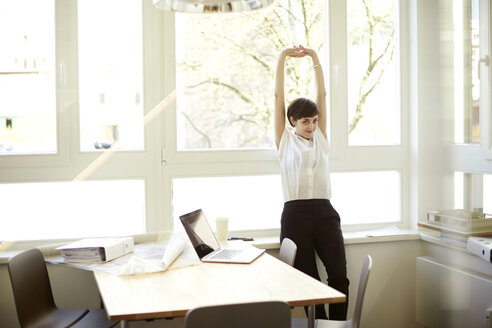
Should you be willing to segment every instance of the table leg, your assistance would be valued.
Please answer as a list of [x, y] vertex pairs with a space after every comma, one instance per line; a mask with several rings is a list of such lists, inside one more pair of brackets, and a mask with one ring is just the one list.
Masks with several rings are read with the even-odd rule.
[[121, 322], [120, 320], [121, 326], [121, 328], [129, 328], [129, 325], [127, 321], [123, 320]]
[[310, 305], [308, 308], [308, 328], [315, 328], [315, 305]]

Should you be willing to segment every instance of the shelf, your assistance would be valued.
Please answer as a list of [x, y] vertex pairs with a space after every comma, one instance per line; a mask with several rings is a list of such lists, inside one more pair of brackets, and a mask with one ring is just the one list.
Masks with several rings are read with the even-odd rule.
[[454, 234], [465, 237], [478, 236], [487, 236], [492, 235], [492, 230], [488, 230], [476, 232], [467, 232], [456, 229], [450, 228], [452, 227], [447, 227], [440, 225], [434, 225], [430, 223], [424, 222], [420, 222], [419, 221], [418, 226], [442, 232]]

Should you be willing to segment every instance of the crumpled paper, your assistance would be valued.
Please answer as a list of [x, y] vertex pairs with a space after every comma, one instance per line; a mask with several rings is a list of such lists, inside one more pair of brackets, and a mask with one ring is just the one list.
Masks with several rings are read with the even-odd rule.
[[122, 267], [119, 273], [121, 275], [128, 275], [157, 272], [163, 271], [169, 268], [171, 265], [185, 249], [188, 243], [182, 236], [178, 235], [173, 235], [170, 240], [167, 244], [165, 251], [160, 263], [158, 263], [154, 260], [150, 260], [139, 257], [135, 255], [131, 256], [127, 263]]
[[162, 260], [162, 265], [167, 269], [182, 252], [183, 252], [187, 245], [187, 241], [181, 236], [179, 235], [173, 235], [166, 248]]

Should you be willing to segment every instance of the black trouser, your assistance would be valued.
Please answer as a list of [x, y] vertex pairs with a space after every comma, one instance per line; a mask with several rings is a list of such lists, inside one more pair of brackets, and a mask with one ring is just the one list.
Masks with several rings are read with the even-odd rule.
[[[347, 298], [346, 303], [329, 304], [329, 320], [346, 320], [349, 296], [348, 291], [349, 281], [347, 277], [345, 250], [339, 215], [327, 199], [310, 199], [289, 201], [284, 204], [281, 220], [281, 240], [286, 237], [291, 239], [297, 244], [297, 254], [295, 260], [294, 267], [320, 281], [316, 263], [315, 251], [324, 265], [328, 276], [328, 285], [345, 294]], [[324, 305], [318, 305], [316, 309], [316, 319], [327, 319]]]

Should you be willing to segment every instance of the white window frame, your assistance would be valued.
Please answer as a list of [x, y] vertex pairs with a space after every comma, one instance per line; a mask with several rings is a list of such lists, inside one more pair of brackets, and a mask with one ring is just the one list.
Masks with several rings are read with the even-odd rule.
[[[411, 221], [409, 215], [409, 182], [410, 178], [409, 151], [409, 132], [408, 82], [410, 61], [408, 56], [409, 30], [408, 4], [407, 0], [395, 0], [395, 6], [396, 18], [395, 22], [396, 48], [396, 61], [398, 65], [399, 96], [397, 96], [400, 113], [400, 144], [388, 146], [349, 146], [348, 139], [348, 131], [347, 66], [347, 49], [346, 45], [347, 25], [345, 21], [347, 4], [345, 1], [329, 1], [329, 18], [328, 29], [330, 43], [329, 76], [332, 77], [326, 81], [330, 91], [331, 125], [331, 141], [332, 153], [331, 168], [333, 172], [370, 171], [396, 171], [400, 172], [401, 196], [401, 219], [397, 226], [401, 228], [411, 228]], [[352, 227], [352, 229], [363, 229], [375, 225], [362, 226]]]
[[[418, 148], [418, 156], [413, 162], [413, 168], [416, 172], [414, 176], [418, 181], [415, 186], [418, 196], [411, 205], [418, 209], [414, 212], [416, 218], [424, 219], [430, 210], [454, 208], [454, 172], [490, 174], [492, 170], [492, 118], [490, 90], [492, 78], [490, 66], [481, 65], [480, 69], [481, 77], [480, 122], [480, 143], [474, 144], [455, 144], [451, 134], [453, 122], [450, 115], [441, 103], [441, 86], [439, 66], [439, 39], [440, 28], [435, 18], [439, 16], [439, 1], [415, 1], [411, 7], [416, 31], [416, 39], [413, 45], [411, 56], [417, 70], [412, 77], [414, 82], [412, 94], [412, 130], [418, 131], [417, 139], [412, 141], [412, 147]], [[491, 7], [488, 0], [480, 0], [480, 57], [489, 56], [490, 61], [491, 25]], [[465, 190], [470, 190], [471, 181], [465, 181]], [[482, 199], [474, 189], [474, 198]]]
[[[491, 37], [491, 25], [492, 9], [489, 1], [485, 0], [479, 0], [480, 12], [480, 58], [484, 58], [488, 57], [489, 62], [488, 65], [482, 63], [479, 67], [481, 79], [480, 84], [480, 143], [476, 144], [448, 144], [446, 151], [446, 156], [451, 160], [447, 161], [446, 169], [455, 172], [490, 174], [492, 173], [492, 106], [490, 92], [492, 85], [491, 62], [490, 43], [492, 42]], [[481, 204], [483, 200], [483, 196], [482, 179], [478, 180], [478, 176], [475, 175], [465, 178], [465, 197], [469, 200], [464, 204], [474, 208], [473, 204]]]
[[[144, 114], [148, 113], [168, 96], [171, 100], [164, 110], [149, 121], [145, 128], [145, 147], [143, 151], [116, 151], [110, 159], [87, 178], [91, 180], [142, 178], [145, 182], [146, 202], [146, 231], [151, 232], [173, 229], [172, 197], [172, 180], [176, 178], [279, 174], [279, 166], [274, 149], [265, 149], [190, 151], [178, 151], [176, 136], [176, 103], [172, 98], [175, 87], [175, 42], [174, 13], [155, 9], [151, 0], [143, 0]], [[408, 50], [409, 36], [407, 10], [407, 0], [400, 0], [398, 8], [400, 24], [398, 28], [400, 35], [398, 46], [401, 72], [400, 78], [401, 84], [401, 144], [397, 146], [370, 146], [348, 147], [346, 99], [334, 95], [346, 95], [346, 90], [340, 89], [346, 81], [344, 74], [346, 43], [338, 37], [340, 25], [346, 30], [346, 21], [340, 21], [340, 11], [345, 12], [345, 1], [332, 0], [327, 4], [326, 29], [331, 41], [328, 48], [332, 50], [328, 58], [322, 59], [329, 94], [328, 99], [331, 109], [330, 128], [330, 139], [338, 142], [332, 142], [333, 156], [331, 163], [333, 172], [380, 171], [384, 170], [399, 171], [401, 176], [402, 213], [400, 227], [409, 227], [411, 219], [407, 215], [409, 206], [410, 190], [407, 186], [410, 180], [409, 165], [409, 139], [407, 78], [409, 61]], [[102, 152], [81, 152], [79, 138], [79, 113], [77, 91], [77, 28], [76, 23], [77, 5], [75, 0], [56, 0], [57, 40], [71, 40], [66, 42], [57, 42], [57, 120], [58, 155], [9, 155], [0, 157], [0, 183], [20, 182], [71, 181], [100, 156]], [[333, 66], [341, 67], [338, 86], [333, 83]], [[366, 226], [349, 227], [349, 229], [366, 229]], [[333, 46], [336, 41], [343, 47]]]
[[[57, 138], [58, 150], [57, 154], [10, 155], [0, 156], [0, 183], [11, 183], [61, 181], [72, 181], [104, 152], [81, 152], [80, 147], [80, 136], [78, 93], [73, 91], [78, 89], [77, 46], [77, 0], [56, 0], [55, 7], [56, 40], [57, 112]], [[164, 215], [162, 178], [160, 149], [161, 141], [161, 114], [147, 123], [144, 130], [145, 147], [143, 151], [116, 151], [99, 167], [85, 178], [86, 180], [141, 179], [145, 180], [146, 208], [146, 231], [153, 231], [171, 229], [170, 220], [161, 220]], [[164, 37], [164, 13], [154, 7], [151, 0], [142, 0], [144, 72], [144, 114], [148, 114], [164, 97], [163, 66], [161, 59], [164, 55], [163, 41]]]
[[[401, 178], [401, 221], [397, 224], [404, 229], [410, 226], [409, 219], [404, 213], [408, 213], [408, 192], [407, 183], [409, 179], [408, 152], [408, 130], [406, 100], [407, 96], [406, 69], [408, 61], [406, 43], [408, 39], [408, 32], [403, 33], [408, 25], [407, 11], [403, 9], [407, 4], [406, 0], [397, 1], [395, 10], [399, 12], [396, 29], [400, 40], [397, 46], [397, 52], [400, 59], [400, 100], [401, 144], [396, 146], [368, 146], [348, 147], [348, 127], [346, 89], [346, 76], [345, 72], [346, 62], [345, 19], [346, 1], [328, 1], [326, 12], [326, 32], [330, 41], [328, 48], [332, 50], [327, 58], [321, 58], [324, 69], [330, 107], [330, 139], [338, 142], [331, 142], [332, 152], [331, 164], [332, 172], [387, 171], [399, 171]], [[279, 174], [278, 162], [274, 149], [220, 150], [191, 150], [181, 151], [177, 149], [176, 104], [165, 113], [165, 146], [163, 150], [165, 158], [165, 172], [166, 186], [173, 178], [272, 174]], [[174, 50], [165, 58], [166, 84], [170, 86], [165, 93], [170, 93], [175, 87], [175, 78], [176, 72]], [[367, 225], [347, 226], [343, 230], [364, 229], [378, 224]], [[168, 49], [175, 49], [170, 37], [169, 42], [164, 46]], [[172, 199], [166, 199], [166, 206], [171, 209]], [[174, 32], [174, 24], [168, 24], [169, 30]], [[338, 84], [333, 83], [338, 70]], [[343, 67], [337, 70], [333, 67]], [[170, 196], [173, 192], [168, 190]]]
[[480, 144], [449, 144], [447, 152], [452, 160], [448, 162], [449, 168], [454, 171], [471, 172], [492, 173], [492, 112], [490, 92], [492, 84], [491, 81], [491, 68], [492, 64], [490, 56], [491, 30], [490, 17], [492, 16], [490, 2], [485, 0], [480, 0], [480, 58], [489, 57], [489, 62], [488, 66], [482, 63], [479, 67], [481, 79], [480, 90]]

